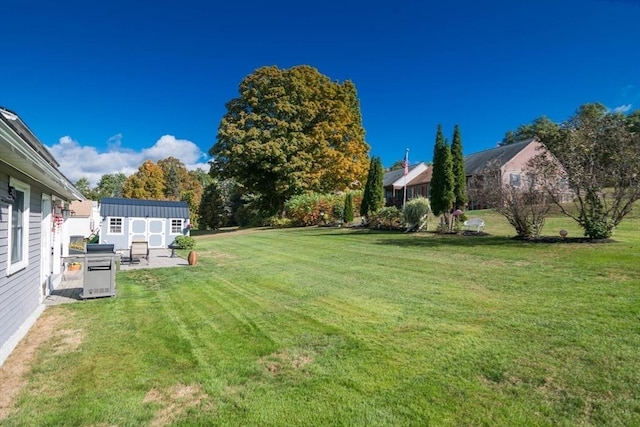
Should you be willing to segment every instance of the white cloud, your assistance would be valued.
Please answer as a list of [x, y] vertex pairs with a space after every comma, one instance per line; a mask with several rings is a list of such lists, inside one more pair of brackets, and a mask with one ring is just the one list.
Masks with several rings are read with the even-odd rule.
[[204, 154], [196, 144], [190, 141], [182, 139], [177, 139], [171, 135], [164, 135], [151, 147], [142, 151], [142, 153], [145, 157], [145, 160], [148, 159], [155, 161], [167, 158], [171, 156], [177, 158], [182, 161], [186, 166], [203, 160], [203, 154]]
[[171, 135], [163, 135], [153, 146], [136, 151], [123, 147], [121, 133], [109, 138], [106, 142], [107, 150], [102, 152], [93, 146], [84, 146], [69, 136], [61, 137], [58, 143], [48, 148], [60, 165], [61, 172], [74, 183], [85, 176], [94, 187], [104, 174], [123, 173], [128, 176], [137, 171], [139, 166], [146, 160], [156, 161], [172, 156], [183, 162], [188, 169], [192, 170], [199, 167], [208, 172], [208, 156], [195, 144], [189, 140], [177, 139]]
[[626, 113], [630, 111], [632, 107], [632, 104], [625, 104], [627, 105], [623, 105], [613, 108], [612, 112], [617, 113]]

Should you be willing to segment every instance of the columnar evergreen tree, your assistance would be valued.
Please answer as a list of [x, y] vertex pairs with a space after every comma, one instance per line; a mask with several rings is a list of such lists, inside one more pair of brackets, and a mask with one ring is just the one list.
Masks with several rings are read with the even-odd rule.
[[370, 162], [368, 174], [360, 209], [360, 213], [362, 216], [366, 216], [370, 213], [376, 211], [384, 206], [383, 170], [382, 164], [379, 157], [373, 157]]
[[351, 193], [347, 193], [345, 196], [345, 201], [344, 212], [343, 214], [344, 218], [343, 218], [346, 223], [351, 223], [354, 219], [354, 213], [353, 198]]
[[431, 208], [434, 215], [448, 215], [452, 209], [455, 198], [454, 191], [454, 184], [453, 163], [450, 149], [442, 133], [442, 126], [439, 124], [437, 128], [436, 139], [434, 147], [433, 166], [433, 170], [431, 184]]
[[454, 128], [451, 150], [453, 175], [454, 175], [454, 194], [455, 198], [454, 205], [454, 209], [462, 209], [468, 201], [465, 169], [462, 142], [459, 126], [456, 124]]

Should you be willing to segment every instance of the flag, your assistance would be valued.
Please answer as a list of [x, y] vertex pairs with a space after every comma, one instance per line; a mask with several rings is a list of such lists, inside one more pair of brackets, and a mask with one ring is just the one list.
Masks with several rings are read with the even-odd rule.
[[405, 156], [402, 164], [404, 169], [404, 173], [405, 177], [407, 175], [409, 171], [409, 167], [408, 156], [409, 149], [406, 149]]

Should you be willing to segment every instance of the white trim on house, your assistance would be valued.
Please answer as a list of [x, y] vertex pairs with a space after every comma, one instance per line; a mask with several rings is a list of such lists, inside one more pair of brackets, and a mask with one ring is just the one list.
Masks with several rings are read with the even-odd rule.
[[[8, 223], [11, 227], [7, 234], [8, 241], [7, 254], [7, 267], [6, 272], [7, 276], [11, 275], [25, 268], [29, 265], [29, 221], [31, 197], [31, 190], [29, 185], [12, 177], [9, 177], [9, 185], [15, 189], [16, 193], [22, 193], [22, 208], [21, 219], [15, 214], [13, 204], [8, 205]], [[15, 241], [14, 240], [14, 233], [20, 233], [20, 259], [15, 262], [13, 262]]]
[[421, 162], [421, 163], [410, 169], [409, 173], [405, 177], [405, 175], [402, 176], [397, 180], [393, 182], [392, 186], [394, 190], [400, 189], [404, 188], [405, 185], [410, 182], [427, 169], [429, 167], [425, 163]]

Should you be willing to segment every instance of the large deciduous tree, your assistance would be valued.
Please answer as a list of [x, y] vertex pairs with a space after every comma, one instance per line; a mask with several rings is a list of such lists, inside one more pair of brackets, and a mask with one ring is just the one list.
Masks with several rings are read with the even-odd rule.
[[468, 200], [466, 188], [467, 188], [462, 141], [459, 127], [456, 123], [454, 129], [451, 148], [452, 164], [452, 169], [454, 177], [454, 209], [463, 209]]
[[384, 206], [383, 168], [380, 157], [373, 157], [370, 162], [369, 169], [362, 200], [360, 207], [360, 214], [363, 216], [367, 216], [371, 213], [375, 212]]
[[147, 160], [139, 167], [138, 171], [127, 178], [123, 188], [123, 197], [127, 198], [148, 199], [153, 199], [160, 200], [164, 199], [164, 193], [165, 187], [163, 170], [151, 160]]
[[223, 190], [218, 182], [214, 181], [205, 188], [199, 208], [198, 213], [200, 226], [212, 229], [217, 229], [226, 224], [226, 212], [224, 202]]
[[365, 142], [359, 103], [354, 83], [347, 81], [341, 83], [333, 81], [311, 66], [297, 66], [290, 69], [281, 69], [271, 66], [260, 68], [243, 79], [239, 87], [240, 96], [229, 101], [226, 105], [227, 111], [220, 123], [216, 142], [209, 152], [214, 158], [211, 171], [221, 179], [232, 178], [259, 201], [262, 209], [275, 213], [283, 210], [284, 202], [291, 196], [309, 191], [324, 192], [349, 189], [354, 183], [363, 181], [367, 171], [369, 145]]
[[185, 165], [178, 159], [172, 156], [158, 161], [158, 166], [163, 170], [164, 180], [164, 198], [168, 200], [179, 200], [186, 201], [189, 206], [191, 216], [190, 221], [193, 226], [198, 226], [199, 218], [198, 213], [200, 206], [204, 189], [202, 183], [201, 174], [205, 171], [188, 171]]
[[[627, 118], [624, 114], [608, 111], [602, 104], [587, 104], [580, 107], [572, 117], [558, 127], [548, 129], [537, 134], [547, 152], [552, 154], [562, 166], [561, 168], [547, 157], [536, 158], [538, 169], [552, 170], [564, 179], [575, 192], [575, 211], [568, 209], [559, 202], [558, 205], [564, 213], [575, 220], [583, 228], [585, 235], [591, 238], [609, 238], [614, 229], [632, 209], [634, 204], [640, 197], [640, 132], [636, 131], [634, 125], [634, 114]], [[551, 196], [558, 194], [558, 180], [548, 181]]]
[[431, 182], [431, 207], [433, 214], [437, 216], [444, 215], [447, 222], [450, 223], [449, 218], [455, 199], [454, 189], [455, 183], [453, 169], [453, 163], [450, 149], [443, 135], [442, 126], [439, 124], [437, 128], [433, 159], [433, 170]]
[[89, 180], [85, 177], [81, 177], [74, 185], [81, 193], [85, 198], [90, 199], [95, 199], [95, 193], [94, 189], [91, 188]]
[[98, 199], [106, 197], [122, 197], [124, 184], [127, 179], [126, 175], [123, 173], [116, 173], [112, 174], [106, 174], [102, 176], [97, 185], [95, 189]]
[[549, 131], [558, 125], [543, 115], [542, 116], [535, 119], [532, 123], [520, 125], [515, 131], [508, 130], [499, 145], [506, 145], [522, 141], [528, 139], [535, 138], [538, 134]]

